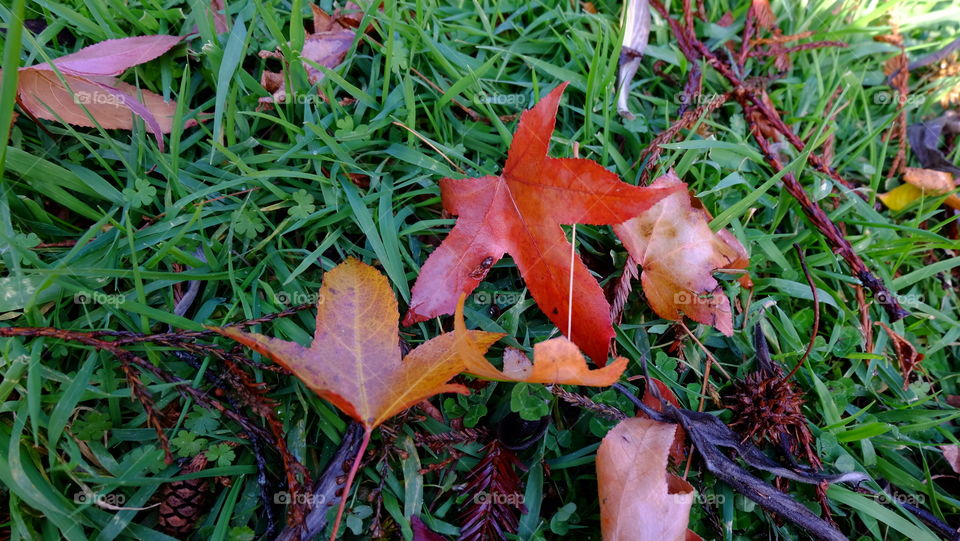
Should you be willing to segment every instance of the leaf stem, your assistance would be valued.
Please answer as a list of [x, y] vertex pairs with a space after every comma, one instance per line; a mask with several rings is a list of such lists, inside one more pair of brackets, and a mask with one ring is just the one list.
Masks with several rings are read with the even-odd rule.
[[341, 499], [336, 516], [330, 538], [330, 541], [334, 541], [336, 539], [347, 499], [355, 477], [369, 443], [372, 433], [372, 427], [365, 426], [363, 438], [343, 488]]

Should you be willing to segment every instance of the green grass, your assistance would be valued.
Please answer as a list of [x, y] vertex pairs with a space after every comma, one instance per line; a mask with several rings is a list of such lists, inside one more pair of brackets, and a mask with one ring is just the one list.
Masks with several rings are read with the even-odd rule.
[[[202, 119], [200, 125], [168, 135], [163, 153], [147, 130], [107, 131], [43, 122], [43, 129], [23, 115], [0, 138], [0, 318], [4, 325], [137, 331], [188, 330], [262, 316], [285, 308], [278, 296], [308, 296], [318, 289], [324, 272], [350, 256], [374, 263], [387, 275], [404, 309], [419, 268], [453, 221], [440, 215], [439, 178], [461, 175], [444, 157], [471, 176], [499, 173], [515, 123], [498, 117], [520, 113], [562, 80], [571, 81], [558, 116], [551, 154], [569, 157], [576, 141], [582, 156], [596, 160], [632, 183], [641, 175], [635, 161], [652, 138], [676, 120], [676, 97], [689, 69], [668, 27], [656, 18], [630, 103], [639, 119], [626, 123], [616, 115], [614, 91], [621, 3], [595, 0], [596, 15], [569, 1], [386, 2], [383, 11], [367, 10], [375, 31], [358, 39], [346, 60], [318, 85], [329, 101], [305, 100], [258, 112], [260, 72], [280, 66], [257, 57], [258, 50], [298, 51], [309, 3], [262, 0], [228, 2], [233, 32], [215, 37], [205, 2], [46, 1], [0, 6], [4, 29], [0, 127], [11, 117], [15, 66], [42, 62], [101, 40], [153, 33], [187, 34], [197, 24], [200, 35], [155, 61], [130, 70], [123, 79], [179, 101], [183, 119]], [[798, 134], [817, 148], [833, 133], [836, 168], [870, 195], [867, 203], [814, 172], [788, 148], [783, 151], [806, 189], [845, 229], [856, 250], [913, 314], [891, 326], [924, 352], [921, 378], [904, 389], [888, 338], [877, 326], [873, 351], [864, 351], [852, 277], [773, 176], [753, 143], [739, 106], [731, 102], [700, 122], [710, 138], [691, 132], [666, 148], [656, 170], [674, 169], [751, 252], [752, 292], [725, 281], [736, 306], [735, 334], [730, 339], [703, 325], [690, 328], [732, 375], [743, 376], [754, 367], [749, 328], [762, 324], [778, 361], [791, 368], [807, 347], [813, 320], [810, 293], [792, 245], [801, 244], [820, 292], [822, 326], [807, 364], [797, 375], [819, 454], [828, 470], [860, 470], [894, 484], [902, 495], [953, 525], [960, 523], [957, 482], [937, 446], [956, 442], [955, 411], [944, 399], [957, 391], [957, 248], [954, 219], [925, 202], [897, 214], [873, 207], [875, 195], [899, 183], [885, 178], [897, 145], [882, 140], [895, 108], [874, 98], [884, 87], [883, 61], [895, 50], [871, 38], [889, 32], [887, 14], [895, 14], [912, 59], [942, 47], [955, 37], [960, 6], [934, 1], [789, 2], [772, 1], [785, 34], [813, 30], [815, 39], [844, 40], [851, 46], [798, 53], [790, 74], [771, 83], [770, 97]], [[127, 507], [144, 507], [178, 469], [158, 467], [156, 438], [113, 356], [74, 344], [38, 338], [0, 340], [0, 481], [14, 539], [162, 539], [151, 511], [113, 511], [74, 501], [83, 484], [102, 494], [122, 494]], [[575, 504], [571, 533], [600, 538], [593, 455], [611, 423], [553, 401], [548, 408], [554, 421], [542, 442], [523, 453], [526, 506], [519, 537], [558, 539], [550, 520]], [[419, 477], [416, 467], [445, 459], [408, 443], [407, 434], [445, 430], [438, 423], [409, 421], [392, 426], [402, 436], [385, 456], [357, 476], [363, 495], [382, 483], [383, 516], [407, 529], [410, 515], [423, 515], [433, 529], [452, 536], [459, 522], [458, 485], [481, 452], [478, 444], [461, 446], [466, 455], [454, 468]], [[233, 488], [215, 487], [214, 504], [193, 539], [238, 539], [263, 527], [252, 452], [233, 424], [181, 402], [174, 390], [143, 376], [161, 407], [177, 400], [183, 413], [169, 435], [195, 429], [203, 442], [175, 439], [175, 451], [201, 451], [222, 442], [239, 442], [234, 458], [202, 473], [230, 477]], [[648, 354], [653, 372], [673, 389], [684, 406], [697, 408], [705, 353], [649, 310], [638, 290], [629, 302], [615, 345], [634, 361]], [[345, 418], [290, 377], [259, 371], [279, 405], [289, 447], [312, 472], [321, 472], [346, 426]], [[712, 506], [695, 505], [690, 526], [707, 539], [803, 538], [693, 464], [689, 479]], [[510, 293], [518, 302], [495, 315], [472, 299], [467, 308], [469, 326], [508, 333], [493, 355], [510, 345], [528, 348], [556, 332], [526, 293], [517, 269], [507, 258], [493, 269], [481, 289]], [[853, 539], [937, 539], [910, 513], [841, 486], [829, 490], [835, 521]], [[509, 411], [514, 385], [496, 384], [470, 396], [435, 400], [445, 414], [487, 427]], [[626, 255], [608, 227], [577, 227], [579, 250], [604, 284], [617, 279]], [[734, 27], [699, 26], [711, 46], [740, 37], [747, 2], [706, 2], [710, 21], [732, 11]], [[913, 79], [910, 123], [940, 114], [937, 89]], [[314, 326], [309, 311], [262, 327], [277, 337], [306, 342]], [[204, 377], [162, 347], [137, 350], [162, 367], [199, 384]], [[204, 287], [188, 317], [173, 315], [173, 285], [199, 279]], [[451, 328], [445, 319], [402, 329], [416, 343]], [[376, 504], [356, 496], [349, 505], [367, 533]], [[614, 391], [579, 390], [597, 399], [633, 411]], [[49, 26], [36, 35], [21, 28], [20, 17], [44, 19]], [[304, 70], [294, 61], [287, 75], [307, 97]], [[708, 68], [703, 92], [723, 92], [726, 84]], [[838, 86], [843, 110], [828, 124], [828, 100]], [[810, 487], [791, 485], [789, 492], [816, 508]], [[351, 172], [370, 176], [369, 189], [358, 188], [346, 178]], [[77, 304], [75, 295], [99, 291], [103, 302]], [[768, 74], [770, 63], [751, 60], [749, 76]], [[469, 104], [485, 121], [473, 122], [453, 102]], [[730, 382], [714, 371], [711, 379], [722, 395]], [[707, 399], [707, 408], [730, 422], [729, 413]], [[442, 152], [438, 152], [395, 122], [408, 126]], [[220, 371], [217, 361], [206, 359], [201, 370]], [[512, 96], [505, 104], [489, 103], [486, 96]], [[445, 90], [437, 93], [414, 69]], [[374, 437], [379, 457], [387, 440]], [[872, 319], [887, 321], [874, 305]]]

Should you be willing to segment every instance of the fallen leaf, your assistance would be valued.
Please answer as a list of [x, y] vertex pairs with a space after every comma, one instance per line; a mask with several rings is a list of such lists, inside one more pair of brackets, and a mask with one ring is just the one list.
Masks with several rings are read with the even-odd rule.
[[[255, 333], [247, 333], [233, 327], [214, 328], [216, 332], [233, 339], [267, 356], [290, 371], [320, 396], [328, 400], [367, 428], [375, 427], [396, 414], [429, 397], [442, 392], [466, 393], [467, 389], [461, 385], [446, 383], [462, 369], [454, 333], [444, 333], [419, 346], [402, 359], [397, 326], [398, 317], [397, 302], [385, 276], [370, 266], [351, 258], [325, 274], [320, 291], [314, 338], [309, 347]], [[503, 335], [478, 331], [467, 331], [470, 341], [480, 354]]]
[[[663, 197], [683, 187], [642, 188], [623, 183], [616, 175], [588, 159], [549, 159], [547, 153], [560, 98], [568, 83], [563, 83], [522, 115], [502, 175], [462, 179], [442, 178], [440, 185], [444, 209], [458, 218], [455, 226], [425, 263], [413, 289], [410, 307], [403, 321], [407, 325], [454, 311], [461, 295], [471, 293], [484, 276], [475, 272], [486, 260], [492, 265], [507, 253], [511, 254], [532, 296], [549, 319], [600, 366], [604, 365], [613, 331], [609, 306], [599, 285], [579, 257], [574, 259], [571, 272], [571, 247], [559, 225], [581, 223], [600, 225], [620, 223], [640, 214]], [[576, 301], [568, 320], [571, 273]]]
[[690, 484], [666, 470], [669, 450], [674, 440], [676, 425], [658, 422], [648, 418], [629, 418], [622, 421], [604, 437], [597, 452], [596, 461], [601, 517], [601, 531], [604, 541], [650, 540], [683, 541], [687, 538], [689, 514], [694, 498], [694, 489]]
[[[313, 85], [322, 80], [325, 74], [317, 65], [332, 69], [341, 64], [354, 41], [356, 33], [354, 28], [360, 23], [352, 17], [342, 16], [338, 13], [331, 15], [312, 3], [313, 21], [313, 32], [306, 36], [300, 55], [304, 69], [307, 74], [309, 83]], [[283, 103], [288, 99], [283, 74], [264, 70], [261, 79], [261, 84], [272, 96], [259, 98], [260, 103], [268, 106], [274, 103]], [[279, 51], [261, 51], [260, 56], [264, 58], [283, 58]], [[354, 2], [348, 2], [346, 7], [352, 14], [361, 9]]]
[[[907, 183], [897, 187], [890, 191], [882, 194], [878, 194], [878, 198], [890, 209], [896, 211], [902, 210], [912, 203], [925, 195], [938, 196], [948, 193], [956, 188], [952, 173], [944, 171], [905, 167], [903, 178]], [[945, 197], [944, 204], [956, 209], [960, 209], [960, 197], [954, 194]]]
[[411, 524], [413, 532], [413, 541], [446, 541], [446, 538], [430, 530], [422, 520], [417, 516], [415, 515], [411, 517]]
[[[675, 192], [661, 200], [645, 213], [622, 224], [614, 226], [614, 230], [631, 256], [643, 269], [640, 277], [643, 289], [651, 308], [662, 318], [678, 321], [685, 315], [698, 322], [713, 326], [727, 336], [732, 335], [733, 326], [730, 302], [712, 273], [719, 269], [745, 268], [748, 261], [745, 250], [732, 234], [714, 234], [709, 227], [709, 218], [705, 211], [692, 205], [690, 194], [684, 190]], [[686, 186], [670, 171], [652, 183], [651, 187], [669, 188]]]
[[956, 445], [944, 445], [939, 448], [942, 450], [944, 457], [948, 464], [954, 472], [960, 474], [960, 446]]
[[[351, 258], [325, 274], [318, 298], [315, 335], [309, 347], [255, 333], [247, 333], [233, 327], [212, 328], [217, 332], [235, 340], [266, 356], [290, 371], [316, 393], [362, 424], [365, 430], [361, 448], [350, 471], [343, 494], [347, 495], [373, 429], [391, 417], [427, 398], [443, 392], [470, 393], [463, 385], [447, 383], [463, 366], [454, 332], [443, 334], [420, 345], [402, 358], [397, 325], [399, 317], [396, 299], [385, 276], [370, 266]], [[503, 335], [478, 331], [468, 331], [469, 338], [481, 354]], [[333, 531], [336, 537], [346, 497], [341, 499]]]
[[24, 110], [35, 118], [61, 121], [80, 126], [93, 127], [98, 124], [105, 129], [133, 129], [133, 115], [141, 117], [149, 130], [156, 138], [159, 148], [163, 149], [162, 133], [170, 133], [177, 104], [172, 101], [165, 101], [162, 96], [120, 81], [115, 78], [129, 68], [157, 58], [179, 43], [184, 37], [167, 35], [151, 35], [103, 41], [45, 63], [19, 69], [17, 101]]
[[574, 343], [563, 337], [553, 338], [534, 345], [534, 359], [532, 363], [523, 352], [515, 348], [506, 348], [503, 359], [503, 370], [498, 370], [487, 360], [473, 341], [473, 336], [467, 331], [463, 317], [463, 297], [456, 307], [454, 333], [457, 339], [457, 347], [460, 359], [464, 362], [464, 371], [474, 375], [494, 380], [550, 384], [562, 384], [604, 387], [614, 384], [625, 370], [628, 362], [626, 358], [619, 357], [612, 363], [592, 371], [588, 366], [587, 362], [580, 350]]
[[907, 128], [908, 139], [911, 149], [923, 168], [949, 172], [955, 175], [960, 175], [960, 169], [947, 159], [940, 147], [942, 133], [960, 134], [960, 112], [949, 110], [939, 117], [912, 125]]
[[913, 345], [901, 335], [897, 333], [882, 321], [879, 321], [874, 324], [881, 326], [886, 332], [890, 338], [904, 380], [903, 389], [906, 390], [909, 386], [911, 375], [919, 363], [924, 359], [924, 355], [919, 353]]

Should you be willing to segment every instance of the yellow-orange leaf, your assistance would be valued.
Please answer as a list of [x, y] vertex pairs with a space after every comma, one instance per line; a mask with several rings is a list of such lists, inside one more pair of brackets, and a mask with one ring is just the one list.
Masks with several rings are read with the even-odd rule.
[[[310, 347], [228, 327], [215, 330], [267, 356], [293, 373], [312, 390], [370, 429], [426, 398], [442, 392], [468, 393], [464, 386], [446, 383], [463, 368], [454, 333], [446, 333], [419, 346], [402, 359], [398, 335], [399, 316], [396, 299], [385, 276], [373, 268], [355, 259], [348, 260], [325, 274], [319, 297], [315, 336]], [[502, 335], [472, 330], [469, 335], [475, 354], [481, 355]]]
[[631, 541], [638, 540], [683, 541], [687, 538], [688, 515], [694, 499], [694, 490], [691, 484], [666, 471], [669, 449], [673, 443], [676, 426], [643, 418], [628, 418], [617, 425], [604, 437], [598, 450], [596, 459], [601, 518], [601, 531], [604, 541]]
[[514, 348], [507, 348], [504, 355], [502, 371], [494, 367], [484, 356], [481, 348], [475, 342], [476, 331], [467, 331], [463, 316], [464, 297], [461, 297], [456, 309], [454, 334], [456, 338], [459, 357], [464, 364], [463, 370], [474, 375], [495, 380], [550, 384], [565, 384], [603, 387], [611, 385], [617, 381], [624, 371], [628, 362], [626, 358], [621, 357], [601, 368], [591, 370], [580, 349], [572, 342], [564, 337], [554, 338], [534, 345], [534, 360], [532, 364], [523, 352]]
[[[731, 335], [733, 328], [730, 303], [721, 286], [713, 276], [713, 272], [719, 269], [745, 269], [748, 262], [746, 250], [732, 234], [724, 231], [714, 234], [709, 227], [709, 217], [706, 211], [693, 205], [696, 201], [683, 189], [664, 197], [644, 213], [622, 224], [614, 226], [614, 230], [630, 254], [643, 268], [641, 279], [643, 290], [652, 309], [662, 318], [677, 321], [684, 315], [696, 321], [713, 326], [726, 335]], [[651, 187], [665, 188], [682, 185], [680, 179], [671, 171], [653, 182]]]
[[[927, 169], [907, 167], [904, 172], [903, 179], [907, 183], [877, 196], [889, 209], [897, 211], [904, 209], [911, 203], [925, 195], [930, 196], [939, 196], [954, 190], [956, 186], [952, 175], [948, 172]], [[943, 202], [954, 209], [960, 209], [960, 197], [951, 194]]]

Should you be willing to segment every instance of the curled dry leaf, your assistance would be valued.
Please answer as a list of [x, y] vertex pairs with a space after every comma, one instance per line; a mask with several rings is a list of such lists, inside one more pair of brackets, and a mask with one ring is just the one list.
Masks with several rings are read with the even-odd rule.
[[906, 390], [909, 385], [911, 375], [919, 363], [924, 359], [924, 355], [919, 353], [915, 347], [907, 340], [883, 322], [879, 321], [874, 324], [881, 326], [886, 332], [890, 338], [897, 358], [904, 382], [902, 387]]
[[[726, 335], [732, 335], [733, 326], [730, 302], [712, 273], [719, 269], [745, 269], [748, 263], [748, 256], [745, 249], [733, 235], [727, 232], [713, 233], [709, 226], [709, 217], [705, 210], [693, 206], [691, 196], [684, 190], [679, 190], [664, 198], [643, 214], [622, 224], [614, 226], [614, 230], [632, 257], [643, 269], [641, 276], [642, 287], [651, 307], [659, 316], [677, 322], [685, 315], [696, 321], [713, 326]], [[671, 171], [654, 181], [651, 187], [667, 188], [685, 186]], [[750, 279], [744, 276], [741, 283], [748, 284]]]
[[689, 514], [694, 498], [694, 490], [691, 484], [666, 471], [669, 450], [674, 440], [676, 425], [658, 422], [648, 418], [628, 418], [618, 424], [604, 437], [597, 452], [596, 461], [600, 503], [602, 538], [606, 541], [636, 541], [645, 540], [684, 541], [687, 537]]
[[477, 345], [473, 343], [474, 337], [466, 328], [463, 316], [463, 297], [456, 308], [454, 333], [457, 341], [457, 348], [460, 360], [464, 362], [464, 371], [474, 375], [494, 380], [550, 384], [564, 384], [602, 387], [611, 385], [617, 381], [627, 367], [627, 358], [619, 357], [612, 363], [600, 368], [591, 370], [579, 348], [566, 338], [560, 337], [547, 340], [534, 345], [534, 359], [533, 364], [522, 351], [514, 348], [507, 348], [504, 354], [502, 371], [497, 369], [486, 359]]
[[624, 18], [624, 35], [619, 62], [617, 110], [620, 115], [631, 120], [636, 117], [629, 111], [628, 102], [632, 80], [640, 65], [643, 55], [648, 43], [650, 28], [650, 14], [648, 0], [627, 0]]
[[[412, 299], [403, 323], [408, 325], [454, 311], [459, 297], [473, 291], [484, 277], [483, 268], [489, 268], [507, 253], [511, 254], [535, 301], [549, 319], [600, 366], [605, 364], [610, 341], [614, 334], [609, 305], [600, 286], [579, 257], [571, 259], [571, 247], [560, 224], [619, 224], [644, 212], [664, 196], [683, 189], [682, 185], [641, 189], [626, 183], [591, 159], [551, 159], [547, 154], [560, 99], [567, 83], [562, 83], [522, 116], [501, 175], [462, 179], [442, 178], [440, 185], [444, 209], [458, 218], [455, 226], [426, 262], [412, 290]], [[571, 275], [577, 302], [570, 307]]]
[[[464, 350], [451, 333], [440, 335], [419, 346], [402, 358], [397, 326], [399, 317], [396, 299], [385, 276], [373, 268], [355, 259], [349, 259], [324, 275], [323, 284], [318, 296], [316, 327], [313, 341], [309, 347], [255, 333], [247, 333], [231, 327], [212, 329], [267, 356], [290, 371], [316, 393], [362, 424], [365, 430], [361, 448], [349, 474], [343, 493], [347, 495], [373, 429], [391, 417], [427, 398], [443, 392], [470, 393], [465, 386], [447, 382], [464, 367], [458, 353]], [[470, 342], [481, 355], [502, 335], [478, 331], [468, 331]], [[336, 536], [346, 498], [342, 498], [333, 530]]]
[[[904, 171], [903, 179], [907, 182], [886, 193], [877, 196], [889, 209], [897, 211], [902, 210], [910, 204], [925, 195], [932, 196], [939, 196], [953, 191], [956, 187], [952, 173], [930, 169], [913, 168], [907, 167]], [[943, 202], [954, 209], [960, 209], [960, 199], [957, 195], [951, 194]]]
[[115, 78], [129, 68], [157, 58], [179, 43], [184, 37], [168, 35], [145, 36], [108, 40], [84, 48], [74, 53], [57, 58], [48, 63], [20, 68], [17, 90], [17, 101], [23, 109], [35, 118], [62, 121], [78, 126], [93, 127], [98, 124], [105, 129], [132, 129], [134, 115], [142, 117], [148, 130], [156, 137], [159, 148], [163, 148], [162, 133], [170, 133], [177, 104], [172, 101], [164, 101], [162, 96], [120, 81]]
[[[354, 29], [359, 23], [354, 14], [360, 11], [359, 5], [349, 1], [345, 7], [349, 15], [342, 15], [338, 12], [331, 16], [314, 4], [311, 5], [313, 16], [313, 32], [306, 36], [300, 55], [310, 84], [316, 84], [326, 75], [316, 65], [332, 69], [342, 62], [353, 43], [356, 33]], [[287, 94], [283, 74], [264, 70], [261, 79], [261, 84], [272, 96], [259, 98], [263, 105], [286, 102]], [[279, 51], [261, 51], [260, 56], [281, 58]]]

